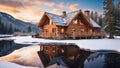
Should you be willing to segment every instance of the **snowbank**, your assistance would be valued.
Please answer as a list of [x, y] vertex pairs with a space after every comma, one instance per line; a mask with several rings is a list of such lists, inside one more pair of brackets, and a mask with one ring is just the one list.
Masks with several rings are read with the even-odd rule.
[[33, 67], [23, 66], [13, 63], [8, 62], [0, 61], [0, 68], [39, 68], [37, 67]]
[[115, 50], [120, 51], [120, 37], [118, 37], [115, 39], [86, 39], [82, 40], [84, 39], [80, 40], [52, 40], [37, 38], [33, 38], [30, 36], [25, 36], [23, 37], [19, 36], [17, 37], [13, 37], [10, 39], [15, 39], [15, 43], [24, 44], [34, 44], [45, 43], [54, 42], [61, 43], [59, 42], [66, 43], [75, 43], [76, 44], [81, 48], [93, 50], [105, 50], [103, 49], [108, 50]]

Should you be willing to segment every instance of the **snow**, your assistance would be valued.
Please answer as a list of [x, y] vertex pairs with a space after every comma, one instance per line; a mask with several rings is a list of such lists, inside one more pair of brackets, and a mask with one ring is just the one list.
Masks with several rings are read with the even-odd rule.
[[79, 10], [77, 11], [71, 12], [66, 14], [66, 17], [64, 17], [60, 15], [53, 14], [48, 12], [46, 12], [49, 17], [56, 23], [56, 25], [64, 26], [68, 25], [71, 20], [76, 16], [74, 15], [77, 15], [80, 11]]
[[95, 27], [99, 27], [100, 29], [100, 27], [95, 21], [90, 18], [90, 21], [94, 28]]
[[81, 11], [79, 10], [73, 12], [67, 13], [66, 18], [66, 19], [68, 23], [67, 26], [71, 20]]
[[106, 39], [108, 38], [102, 39], [89, 39], [75, 40], [53, 40], [47, 39], [37, 38], [33, 38], [30, 36], [18, 36], [16, 37], [12, 37], [9, 39], [14, 39], [15, 44], [16, 43], [23, 44], [32, 44], [47, 43], [51, 43], [49, 42], [54, 43], [75, 43], [76, 44], [81, 48], [93, 50], [105, 50], [103, 49], [108, 50], [115, 50], [120, 51], [120, 37], [118, 36], [117, 38], [113, 39]]
[[[27, 66], [31, 66], [31, 68], [35, 68], [39, 67], [40, 68], [44, 68], [42, 63], [37, 53], [38, 50], [39, 52], [40, 48], [38, 44], [43, 43], [74, 43], [76, 44], [81, 48], [93, 50], [113, 50], [120, 51], [120, 37], [118, 36], [117, 35], [115, 39], [90, 39], [74, 40], [53, 40], [47, 39], [37, 38], [33, 38], [30, 36], [15, 36], [17, 37], [12, 37], [8, 39], [14, 39], [15, 44], [16, 43], [23, 44], [33, 44], [30, 46], [24, 47], [14, 51], [10, 54], [2, 57], [0, 57], [0, 68], [17, 68], [15, 67], [20, 68], [28, 68], [30, 67], [25, 67]], [[55, 65], [51, 66], [50, 66], [47, 68], [52, 67], [58, 67]], [[93, 55], [89, 56], [89, 59], [91, 56]], [[9, 64], [6, 66], [4, 65]], [[13, 63], [8, 63], [11, 62]], [[25, 66], [21, 66], [24, 65], [25, 65]], [[16, 63], [18, 64], [15, 64]], [[18, 65], [19, 64], [21, 65]]]
[[57, 25], [65, 26], [66, 22], [64, 18], [61, 16], [50, 13], [46, 12], [47, 14], [56, 24]]
[[2, 61], [0, 61], [0, 68], [39, 68], [37, 67], [33, 67], [23, 66], [13, 63]]
[[[72, 12], [68, 13], [67, 12], [65, 17], [64, 17], [60, 15], [53, 14], [48, 12], [46, 12], [49, 18], [50, 18], [54, 21], [56, 25], [64, 26], [68, 25], [73, 18], [81, 11], [79, 10]], [[93, 26], [94, 27], [100, 27], [97, 23], [90, 18], [89, 17], [90, 21], [90, 22]]]
[[7, 35], [0, 34], [0, 38], [7, 37], [12, 37], [14, 35], [10, 35], [6, 34]]

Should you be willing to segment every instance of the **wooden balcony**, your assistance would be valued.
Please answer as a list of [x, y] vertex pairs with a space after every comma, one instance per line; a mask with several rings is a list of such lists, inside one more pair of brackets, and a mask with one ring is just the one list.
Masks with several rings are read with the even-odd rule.
[[[85, 38], [83, 39], [92, 38], [102, 38], [106, 37], [106, 34], [102, 32], [80, 32], [75, 34], [75, 38]], [[74, 36], [72, 34], [67, 37], [73, 38], [72, 37]]]

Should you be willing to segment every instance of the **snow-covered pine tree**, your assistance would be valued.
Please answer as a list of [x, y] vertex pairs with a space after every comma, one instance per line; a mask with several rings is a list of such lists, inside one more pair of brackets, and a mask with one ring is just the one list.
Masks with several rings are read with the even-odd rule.
[[104, 0], [104, 12], [105, 18], [105, 22], [107, 26], [105, 29], [108, 33], [109, 31], [109, 38], [114, 38], [114, 37], [116, 26], [115, 22], [116, 23], [115, 21], [115, 17], [114, 13], [115, 7], [113, 1], [115, 0]]
[[116, 35], [119, 35], [120, 37], [120, 0], [119, 0], [117, 4], [116, 3], [115, 14], [116, 28]]

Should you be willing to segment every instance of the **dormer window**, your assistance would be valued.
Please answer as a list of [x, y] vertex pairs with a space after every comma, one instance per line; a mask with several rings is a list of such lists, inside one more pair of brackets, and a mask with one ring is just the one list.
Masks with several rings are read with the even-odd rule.
[[80, 25], [82, 25], [84, 24], [80, 21], [82, 20], [79, 20]]
[[77, 20], [73, 20], [73, 24], [77, 24], [79, 22]]
[[51, 19], [50, 20], [49, 24], [52, 25], [53, 23]]

